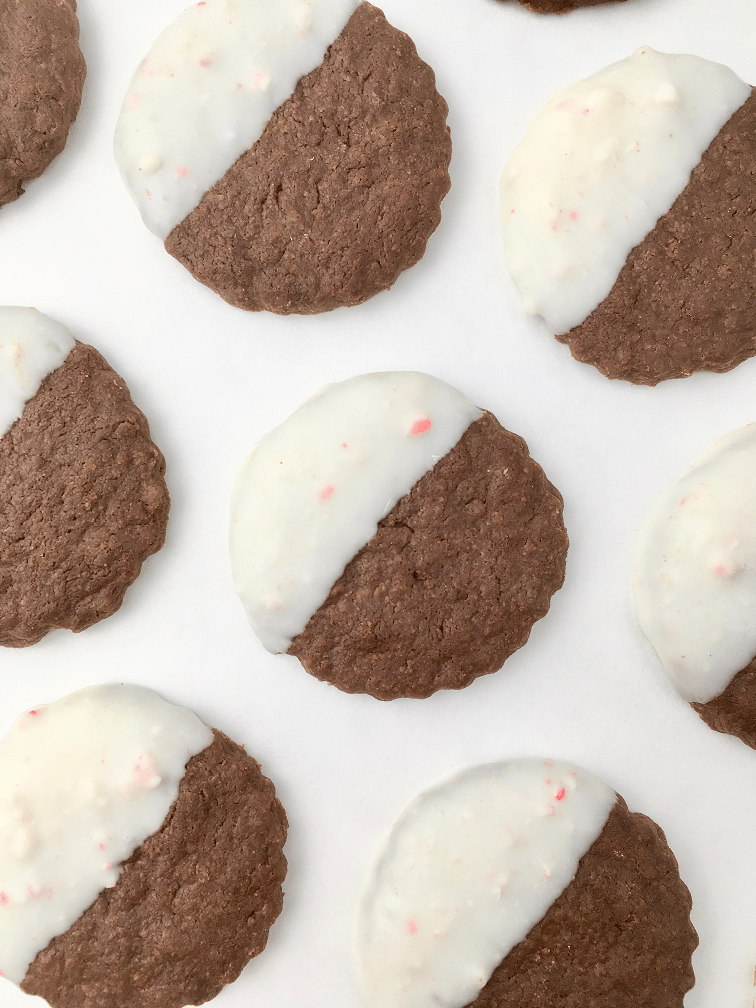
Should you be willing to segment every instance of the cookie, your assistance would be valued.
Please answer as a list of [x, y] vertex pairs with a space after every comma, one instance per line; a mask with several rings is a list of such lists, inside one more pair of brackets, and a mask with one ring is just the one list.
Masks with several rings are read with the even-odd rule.
[[727, 68], [697, 57], [663, 54], [644, 46], [630, 57], [556, 93], [533, 120], [507, 164], [501, 180], [503, 232], [508, 266], [529, 314], [540, 315], [577, 360], [595, 365], [605, 376], [650, 385], [699, 370], [726, 371], [756, 353], [751, 306], [756, 290], [752, 267], [756, 248], [756, 236], [748, 223], [756, 209], [756, 101], [751, 88]]
[[567, 545], [560, 495], [530, 456], [523, 439], [503, 429], [492, 415], [469, 404], [459, 392], [434, 377], [411, 372], [388, 372], [361, 376], [326, 387], [260, 442], [238, 475], [232, 496], [230, 542], [234, 583], [255, 632], [269, 652], [294, 654], [309, 673], [350, 693], [369, 693], [378, 699], [427, 696], [439, 689], [461, 689], [479, 676], [498, 670], [506, 658], [527, 641], [533, 623], [547, 613], [551, 596], [563, 583]]
[[4, 71], [0, 77], [0, 207], [22, 195], [24, 182], [38, 177], [64, 147], [70, 128], [78, 113], [86, 71], [84, 60], [79, 47], [79, 27], [75, 0], [2, 0], [0, 7], [0, 49]]
[[735, 735], [756, 749], [756, 534], [751, 517], [756, 507], [756, 423], [717, 438], [694, 462], [686, 474], [665, 493], [647, 517], [636, 545], [633, 569], [633, 594], [640, 626], [658, 654], [677, 690], [713, 729]]
[[408, 36], [389, 25], [379, 8], [352, 0], [281, 0], [273, 8], [262, 0], [241, 0], [229, 22], [223, 0], [208, 0], [187, 10], [161, 35], [131, 81], [117, 127], [115, 149], [121, 174], [148, 227], [193, 275], [233, 305], [251, 311], [310, 314], [361, 303], [393, 284], [401, 272], [422, 258], [428, 238], [440, 222], [440, 204], [449, 187], [448, 166], [451, 154], [446, 102], [436, 93], [434, 73], [418, 56]]
[[558, 14], [565, 13], [583, 7], [602, 5], [612, 2], [622, 2], [622, 0], [519, 0], [522, 6], [535, 13]]
[[404, 810], [377, 856], [358, 910], [356, 965], [364, 1002], [371, 1008], [464, 1008], [523, 1008], [558, 1005], [562, 1008], [614, 1008], [639, 1004], [647, 1008], [682, 1008], [684, 995], [695, 983], [690, 960], [698, 940], [689, 918], [691, 900], [661, 829], [644, 815], [629, 812], [623, 799], [585, 770], [548, 760], [518, 760], [473, 768], [422, 794]]
[[117, 611], [147, 556], [162, 548], [169, 507], [162, 454], [151, 441], [146, 417], [135, 407], [122, 380], [93, 347], [77, 342], [64, 326], [31, 308], [0, 307], [0, 644], [19, 648], [36, 643], [52, 628], [66, 628], [78, 632]]
[[52, 1008], [178, 1008], [205, 1003], [236, 978], [246, 963], [264, 949], [269, 929], [281, 910], [286, 862], [282, 852], [287, 826], [285, 814], [259, 764], [220, 731], [208, 729], [191, 711], [168, 704], [147, 688], [110, 684], [89, 688], [23, 714], [0, 745], [0, 834], [0, 971], [27, 993], [43, 996]]

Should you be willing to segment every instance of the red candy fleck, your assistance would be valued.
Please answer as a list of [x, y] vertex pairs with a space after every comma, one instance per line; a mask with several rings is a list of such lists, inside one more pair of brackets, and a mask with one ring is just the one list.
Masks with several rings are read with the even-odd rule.
[[200, 58], [199, 63], [200, 67], [205, 68], [211, 65], [212, 59], [208, 56]]
[[569, 216], [572, 221], [576, 221], [578, 219], [578, 215], [576, 211], [572, 210], [571, 212], [570, 210]]
[[431, 420], [427, 417], [423, 416], [414, 421], [409, 432], [409, 436], [413, 438], [422, 436], [430, 430], [432, 426]]
[[566, 792], [564, 787], [560, 787], [554, 796], [556, 801], [560, 802], [565, 799]]
[[183, 166], [177, 167], [177, 175], [181, 178], [185, 178], [191, 175], [191, 171], [187, 168]]
[[0, 906], [5, 906], [9, 904], [10, 900], [9, 896], [4, 892], [0, 892]]
[[319, 501], [325, 501], [331, 498], [335, 492], [335, 488], [329, 484], [324, 487], [319, 491], [318, 496]]
[[105, 849], [105, 844], [101, 842], [98, 846], [100, 851], [104, 851]]
[[30, 716], [34, 716], [38, 715], [39, 711], [36, 709], [32, 710], [30, 710], [29, 713]]
[[542, 760], [544, 765], [549, 767], [553, 766], [553, 761], [549, 759]]
[[413, 920], [407, 920], [407, 932], [411, 935], [415, 935], [417, 931], [417, 923]]
[[348, 446], [349, 445], [345, 442], [344, 442], [339, 446], [343, 449], [346, 449]]

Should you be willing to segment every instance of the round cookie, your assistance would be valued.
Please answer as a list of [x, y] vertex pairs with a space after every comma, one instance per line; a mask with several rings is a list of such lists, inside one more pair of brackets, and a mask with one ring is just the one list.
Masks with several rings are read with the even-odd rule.
[[[446, 102], [437, 94], [433, 71], [419, 58], [410, 37], [389, 25], [380, 9], [358, 0], [279, 0], [273, 7], [262, 0], [238, 0], [233, 21], [227, 20], [221, 0], [209, 0], [186, 11], [157, 41], [131, 81], [116, 131], [115, 159], [148, 227], [164, 240], [166, 249], [199, 279], [231, 304], [251, 311], [310, 314], [358, 304], [392, 285], [402, 271], [421, 259], [428, 238], [440, 222], [440, 204], [449, 187], [448, 166], [451, 154]], [[199, 93], [205, 97], [201, 113], [197, 111]]]
[[33, 309], [0, 307], [0, 645], [24, 648], [40, 640], [49, 630], [62, 627], [78, 632], [117, 611], [146, 557], [160, 549], [164, 541], [169, 505], [163, 456], [151, 440], [147, 420], [134, 405], [124, 383], [94, 348], [78, 342], [62, 325]]
[[664, 494], [645, 521], [636, 546], [633, 570], [633, 591], [636, 610], [642, 630], [656, 650], [676, 689], [713, 729], [735, 735], [756, 749], [756, 535], [751, 517], [756, 507], [756, 423], [717, 438], [695, 461], [687, 473]]
[[63, 148], [70, 128], [78, 113], [86, 71], [84, 60], [79, 47], [79, 27], [75, 0], [0, 0], [0, 50], [4, 70], [0, 78], [0, 207], [22, 195], [24, 182], [38, 177]]
[[690, 958], [698, 939], [689, 919], [691, 900], [661, 829], [644, 815], [629, 812], [622, 798], [584, 770], [548, 760], [519, 760], [473, 768], [424, 793], [406, 808], [378, 853], [358, 910], [356, 965], [363, 998], [369, 1008], [464, 1008], [519, 1008], [558, 1005], [562, 1008], [610, 1008], [632, 1004], [652, 1008], [682, 1008], [684, 995], [695, 983]]
[[562, 498], [529, 455], [525, 442], [440, 380], [412, 372], [388, 372], [362, 376], [326, 387], [259, 443], [237, 477], [231, 508], [231, 554], [235, 586], [255, 631], [268, 651], [295, 654], [309, 673], [350, 693], [369, 693], [380, 700], [428, 696], [439, 689], [458, 689], [500, 668], [506, 658], [525, 643], [534, 622], [544, 616], [564, 577], [567, 538], [562, 519]]
[[752, 265], [756, 249], [756, 236], [747, 224], [756, 209], [756, 99], [751, 88], [727, 68], [697, 57], [663, 54], [644, 46], [630, 57], [556, 93], [534, 119], [507, 164], [501, 181], [503, 226], [507, 263], [529, 314], [540, 315], [577, 360], [595, 365], [605, 376], [650, 385], [701, 370], [725, 372], [755, 353], [751, 304], [756, 293]]
[[[147, 689], [113, 684], [87, 689], [23, 714], [0, 745], [0, 833], [7, 839], [0, 853], [0, 971], [27, 993], [43, 996], [53, 1008], [178, 1008], [205, 1003], [239, 975], [246, 963], [264, 949], [270, 927], [281, 911], [286, 862], [282, 852], [287, 826], [285, 813], [257, 762], [221, 732], [207, 728], [191, 712], [167, 703]], [[27, 814], [22, 823], [17, 813], [20, 801]]]

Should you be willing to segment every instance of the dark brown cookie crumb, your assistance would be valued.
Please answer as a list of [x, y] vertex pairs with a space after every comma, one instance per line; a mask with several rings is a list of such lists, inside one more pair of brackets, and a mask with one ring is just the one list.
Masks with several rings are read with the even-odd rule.
[[0, 76], [0, 207], [21, 196], [23, 182], [38, 177], [64, 146], [70, 127], [78, 113], [86, 69], [78, 43], [79, 32], [75, 0], [0, 0], [0, 52], [2, 56], [2, 72]]
[[310, 314], [358, 304], [393, 284], [401, 272], [422, 258], [428, 238], [440, 222], [440, 202], [448, 190], [451, 149], [445, 101], [436, 93], [434, 72], [418, 57], [410, 37], [389, 25], [380, 9], [362, 2], [319, 67], [300, 80], [294, 93], [274, 114], [261, 137], [205, 195], [197, 208], [169, 234], [164, 245], [193, 275], [233, 305], [247, 310]]
[[381, 700], [403, 697], [427, 697], [438, 689], [461, 689], [479, 676], [499, 670], [505, 659], [526, 642], [533, 624], [547, 613], [551, 596], [563, 583], [568, 542], [562, 519], [562, 498], [530, 456], [523, 439], [503, 429], [490, 413], [486, 413], [464, 433], [459, 443], [428, 472], [379, 524], [375, 535], [350, 562], [323, 604], [288, 648], [311, 674], [348, 692], [366, 692]]
[[722, 693], [706, 703], [691, 703], [692, 707], [709, 727], [716, 731], [737, 737], [747, 745], [756, 749], [756, 657], [747, 666], [736, 674]]
[[112, 614], [121, 604], [127, 587], [136, 579], [145, 558], [163, 546], [170, 500], [163, 476], [165, 468], [163, 456], [151, 440], [147, 420], [134, 405], [122, 380], [94, 348], [77, 342], [61, 367], [47, 376], [16, 422], [0, 440], [0, 645], [21, 647], [33, 644], [55, 627], [79, 631]]
[[623, 798], [619, 797], [601, 834], [581, 860], [574, 879], [530, 933], [506, 956], [472, 1004], [477, 1008], [659, 1008], [682, 1008], [684, 994], [695, 984], [690, 958], [699, 941], [689, 918], [691, 903], [689, 891], [679, 877], [676, 859], [667, 846], [663, 831], [648, 817], [628, 811]]
[[271, 784], [254, 760], [218, 730], [211, 745], [189, 761], [175, 802], [160, 829], [146, 840], [125, 863], [115, 886], [103, 892], [67, 932], [53, 939], [34, 959], [21, 986], [26, 993], [41, 995], [54, 1008], [181, 1008], [206, 1002], [237, 977], [247, 962], [265, 948], [269, 929], [281, 910], [286, 863], [282, 851], [288, 822]]
[[724, 373], [756, 353], [756, 331], [753, 306], [756, 299], [756, 229], [752, 226], [756, 211], [756, 91], [722, 128], [693, 171], [686, 188], [645, 239], [630, 254], [607, 298], [579, 325], [557, 339], [568, 344], [575, 359], [595, 365], [607, 377], [624, 379], [635, 384], [654, 385], [665, 379], [685, 377], [700, 369]]

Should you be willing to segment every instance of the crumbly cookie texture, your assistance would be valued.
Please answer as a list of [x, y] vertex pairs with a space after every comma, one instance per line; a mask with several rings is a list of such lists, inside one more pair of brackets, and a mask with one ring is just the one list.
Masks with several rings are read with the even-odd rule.
[[503, 429], [489, 412], [469, 426], [457, 445], [434, 465], [381, 521], [374, 536], [350, 562], [324, 602], [289, 648], [311, 674], [348, 692], [366, 692], [384, 701], [398, 697], [427, 697], [438, 689], [460, 689], [481, 675], [498, 671], [505, 659], [527, 641], [533, 623], [547, 613], [551, 596], [563, 583], [568, 541], [562, 518], [562, 498], [529, 455], [523, 439]]
[[160, 549], [164, 541], [169, 507], [163, 456], [151, 440], [147, 420], [134, 405], [125, 384], [94, 348], [77, 342], [62, 365], [47, 376], [14, 425], [0, 440], [0, 645], [19, 647], [33, 644], [55, 627], [79, 631], [116, 612], [146, 557]]
[[525, 1005], [567, 1008], [618, 1008], [630, 1004], [652, 1008], [682, 1008], [684, 994], [695, 984], [690, 958], [699, 941], [689, 918], [691, 903], [689, 891], [679, 877], [676, 859], [668, 847], [663, 831], [645, 815], [629, 812], [623, 799], [618, 796], [604, 829], [581, 860], [574, 879], [530, 933], [502, 961], [472, 1004], [477, 1008], [521, 1008]]
[[79, 109], [86, 68], [78, 43], [79, 31], [75, 0], [3, 0], [0, 4], [0, 51], [3, 55], [3, 72], [0, 76], [0, 207], [22, 195], [24, 182], [37, 177], [62, 150]]
[[392, 285], [402, 271], [421, 259], [428, 239], [440, 221], [440, 202], [448, 190], [451, 141], [446, 123], [447, 105], [436, 91], [434, 73], [418, 56], [411, 38], [389, 25], [381, 11], [365, 1], [357, 9], [319, 67], [300, 80], [292, 97], [277, 109], [260, 138], [204, 196], [198, 207], [168, 234], [165, 248], [199, 279], [233, 305], [247, 310], [310, 314], [359, 303]]
[[270, 926], [281, 911], [286, 862], [282, 852], [288, 822], [270, 781], [261, 774], [258, 763], [217, 729], [212, 744], [189, 761], [176, 800], [160, 829], [146, 840], [124, 864], [115, 887], [105, 890], [69, 930], [54, 939], [34, 959], [21, 986], [26, 993], [43, 996], [53, 1008], [178, 1008], [205, 1003], [239, 975], [246, 963], [265, 948]]
[[710, 728], [719, 732], [733, 735], [752, 748], [756, 749], [756, 657], [749, 664], [735, 675], [722, 693], [706, 703], [690, 703], [693, 708]]
[[653, 386], [664, 379], [685, 377], [700, 369], [725, 373], [756, 353], [756, 337], [753, 324], [753, 304], [756, 293], [753, 265], [756, 254], [756, 234], [749, 223], [756, 211], [756, 90], [722, 128], [704, 154], [685, 189], [644, 240], [631, 252], [610, 293], [585, 321], [557, 339], [568, 344], [574, 359], [595, 365], [605, 376]]

